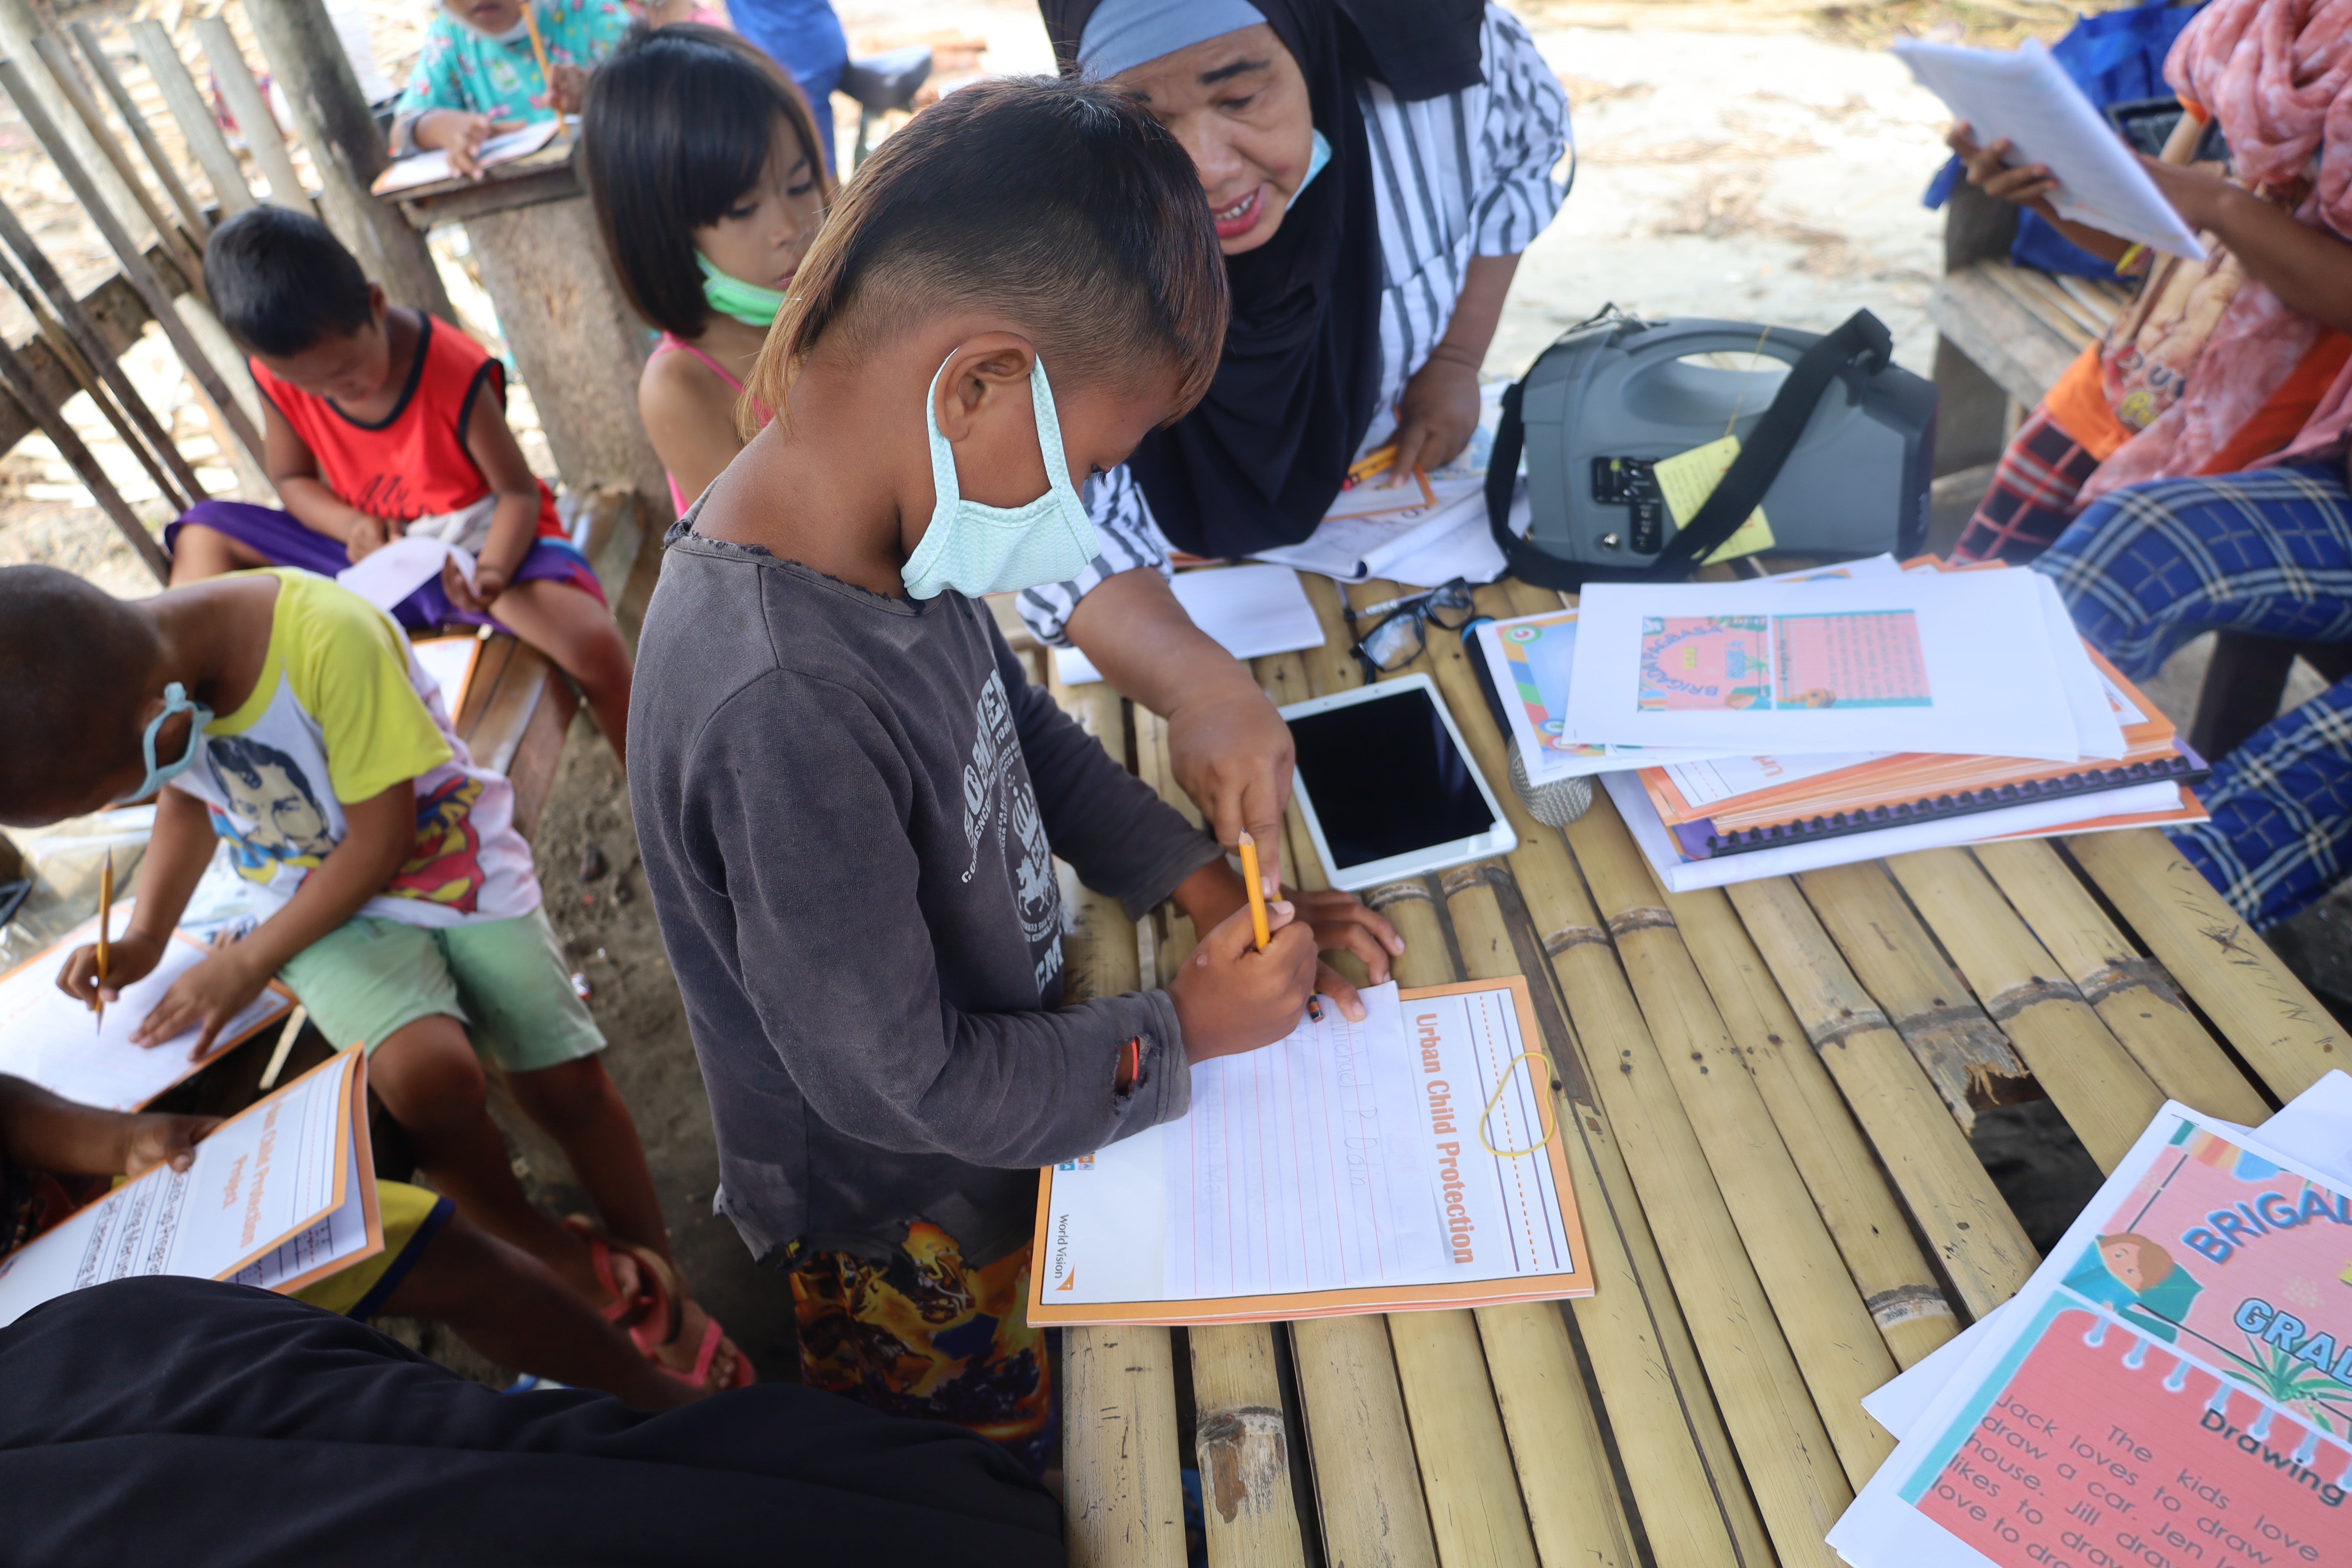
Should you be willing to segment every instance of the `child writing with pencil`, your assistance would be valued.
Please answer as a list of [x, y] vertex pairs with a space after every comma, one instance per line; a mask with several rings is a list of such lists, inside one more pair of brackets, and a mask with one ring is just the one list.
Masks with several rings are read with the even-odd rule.
[[[1319, 947], [1353, 950], [1381, 980], [1399, 944], [1387, 922], [1346, 894], [1295, 895], [1272, 906], [1265, 949], [1255, 945], [1244, 887], [1218, 849], [1033, 688], [978, 596], [1064, 577], [1095, 550], [1076, 488], [1202, 395], [1223, 338], [1223, 267], [1184, 151], [1130, 99], [1078, 81], [1006, 79], [965, 87], [897, 132], [862, 167], [811, 250], [747, 390], [778, 413], [675, 530], [642, 641], [631, 787], [645, 866], [713, 1103], [722, 1181], [716, 1201], [761, 1260], [792, 1271], [804, 1381], [896, 1411], [971, 1426], [1042, 1468], [1053, 1440], [1049, 1369], [1024, 1310], [1038, 1165], [1076, 1158], [1188, 1110], [1191, 1062], [1262, 1047], [1291, 1032], [1318, 985], [1354, 1016], [1362, 1005], [1316, 957]], [[1056, 856], [1135, 914], [1172, 895], [1203, 939], [1167, 989], [1065, 1002]]]
[[390, 146], [395, 157], [436, 148], [446, 149], [452, 169], [459, 174], [476, 174], [482, 143], [493, 135], [562, 114], [577, 114], [590, 73], [616, 47], [634, 21], [621, 0], [442, 0], [425, 33], [417, 61], [396, 105]]
[[[661, 1372], [706, 1392], [751, 1380], [751, 1367], [680, 1284], [633, 1117], [599, 1058], [606, 1041], [570, 984], [505, 777], [476, 767], [393, 620], [338, 584], [292, 568], [235, 573], [125, 603], [62, 571], [26, 564], [0, 570], [0, 825], [36, 826], [152, 796], [156, 815], [128, 927], [110, 941], [103, 990], [90, 944], [70, 954], [58, 984], [84, 1003], [108, 1000], [153, 970], [219, 840], [268, 916], [176, 978], [131, 1037], [152, 1047], [196, 1028], [195, 1058], [275, 975], [293, 992], [331, 1042], [369, 1051], [370, 1087], [402, 1129], [432, 1184], [479, 1227], [530, 1255], [633, 1338]], [[518, 1104], [557, 1140], [604, 1223], [559, 1222], [529, 1202], [487, 1107], [488, 1074], [499, 1069]]]

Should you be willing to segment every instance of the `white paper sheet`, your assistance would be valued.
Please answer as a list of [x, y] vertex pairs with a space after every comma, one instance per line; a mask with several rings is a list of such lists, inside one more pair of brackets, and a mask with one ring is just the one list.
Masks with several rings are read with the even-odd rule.
[[1915, 77], [1971, 126], [1980, 146], [2005, 137], [2014, 145], [2013, 163], [2045, 164], [2060, 182], [2050, 201], [2061, 216], [2178, 256], [2203, 260], [2206, 249], [2140, 165], [2137, 157], [2042, 46], [2032, 40], [2014, 51], [1979, 49], [1906, 39], [1891, 46]]
[[388, 543], [336, 574], [336, 582], [387, 613], [427, 583], [438, 577], [445, 561], [455, 559], [469, 588], [474, 583], [474, 557], [438, 539], [421, 535], [405, 535]]
[[2168, 782], [2136, 785], [2087, 796], [2068, 797], [1705, 859], [1682, 861], [1651, 799], [1634, 773], [1620, 772], [1600, 776], [1638, 845], [1671, 891], [1727, 886], [1769, 876], [1822, 868], [1922, 849], [2067, 830], [2073, 823], [2102, 817], [2175, 810], [2181, 805], [2180, 790]]
[[2091, 659], [2053, 581], [2043, 574], [2031, 573], [2043, 601], [2044, 623], [2054, 663], [2084, 759], [2120, 760], [2127, 749], [2116, 703], [2110, 700], [2111, 688]]
[[1575, 742], [1715, 748], [1791, 753], [1864, 750], [1957, 752], [2074, 762], [2082, 751], [2034, 573], [1989, 571], [1866, 579], [1664, 585], [1592, 584], [1583, 593], [1564, 730]]
[[223, 1124], [199, 1144], [187, 1172], [159, 1167], [113, 1191], [0, 1261], [0, 1325], [67, 1291], [137, 1274], [224, 1278], [278, 1247], [272, 1245], [339, 1206], [337, 1177], [351, 1173], [351, 1162], [338, 1153], [347, 1148], [349, 1064], [332, 1060]]
[[[1172, 592], [1199, 628], [1234, 657], [1243, 659], [1323, 646], [1327, 636], [1294, 570], [1284, 565], [1242, 564], [1212, 569], [1178, 571], [1171, 582]], [[1065, 686], [1097, 681], [1104, 678], [1080, 648], [1055, 648], [1056, 672]]]
[[[190, 1055], [199, 1033], [194, 1027], [151, 1049], [131, 1043], [131, 1036], [176, 979], [207, 956], [205, 947], [174, 938], [153, 973], [124, 989], [121, 998], [107, 1007], [101, 1026], [86, 1007], [57, 988], [56, 975], [72, 949], [95, 940], [97, 921], [92, 920], [0, 981], [0, 1072], [23, 1078], [67, 1099], [109, 1110], [135, 1110], [197, 1069]], [[238, 1014], [217, 1037], [223, 1046], [235, 1042], [289, 1011], [293, 1003], [282, 993], [271, 987]], [[118, 901], [113, 917], [117, 937], [129, 922], [131, 904]]]
[[358, 1149], [355, 1141], [346, 1144], [344, 1200], [336, 1209], [230, 1277], [230, 1282], [270, 1289], [342, 1259], [355, 1258], [368, 1247], [368, 1200], [373, 1188], [362, 1189]]
[[[1324, 1017], [1268, 1047], [1194, 1066], [1189, 1114], [1056, 1168], [1041, 1261], [1048, 1300], [1077, 1304], [1217, 1299], [1305, 1290], [1509, 1279], [1554, 1274], [1582, 1265], [1570, 1256], [1550, 1162], [1489, 1152], [1530, 1149], [1544, 1138], [1543, 1082], [1533, 1075], [1507, 988], [1401, 1002], [1394, 983], [1363, 991], [1369, 1018], [1352, 1026], [1327, 1001]], [[1480, 1135], [1480, 1113], [1500, 1084], [1503, 1090]]]
[[446, 715], [454, 721], [462, 709], [469, 677], [481, 645], [478, 637], [453, 636], [413, 640], [410, 652], [440, 690]]
[[[383, 195], [446, 181], [456, 176], [446, 149], [436, 149], [395, 161], [378, 176], [371, 188], [373, 195]], [[477, 157], [478, 166], [488, 167], [522, 158], [548, 144], [562, 128], [562, 121], [552, 118], [484, 140]]]
[[1475, 517], [1483, 527], [1486, 515], [1483, 474], [1443, 474], [1431, 478], [1436, 502], [1368, 517], [1330, 517], [1302, 543], [1258, 552], [1255, 559], [1349, 581], [1389, 575], [1391, 565], [1446, 537]]

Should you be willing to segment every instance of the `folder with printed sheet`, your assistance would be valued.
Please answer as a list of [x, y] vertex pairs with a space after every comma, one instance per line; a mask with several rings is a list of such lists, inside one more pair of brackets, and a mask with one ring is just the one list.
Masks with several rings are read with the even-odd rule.
[[1362, 991], [1368, 1017], [1352, 1024], [1332, 1005], [1274, 1046], [1192, 1066], [1188, 1115], [1042, 1172], [1029, 1316], [1037, 1324], [1244, 1322], [1589, 1296], [1594, 1290], [1551, 1091], [1554, 1068], [1543, 1053], [1525, 980], [1516, 977], [1401, 991], [1393, 983]]
[[2210, 771], [2151, 701], [2086, 643], [2085, 647], [2125, 737], [2125, 755], [2109, 763], [2085, 759], [2073, 763], [1946, 753], [1831, 753], [1786, 757], [1758, 756], [1672, 763], [1639, 770], [1643, 786], [1682, 852], [1692, 858], [1713, 858], [2066, 798], [2083, 798], [2090, 809], [2101, 794], [2158, 783], [2189, 787], [2203, 782]]

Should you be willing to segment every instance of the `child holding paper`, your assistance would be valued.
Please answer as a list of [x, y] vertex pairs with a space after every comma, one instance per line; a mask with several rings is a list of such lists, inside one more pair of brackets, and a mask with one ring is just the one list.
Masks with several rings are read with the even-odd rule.
[[[394, 155], [445, 148], [457, 173], [473, 174], [481, 144], [494, 134], [562, 114], [577, 114], [590, 74], [618, 43], [634, 20], [622, 0], [442, 0], [427, 27], [417, 61], [396, 105], [391, 141]], [[664, 5], [661, 20], [674, 20], [675, 0]]]
[[[379, 1182], [377, 1189], [384, 1244], [382, 1252], [291, 1293], [299, 1300], [362, 1321], [381, 1313], [440, 1320], [489, 1361], [573, 1385], [604, 1389], [639, 1409], [668, 1408], [707, 1393], [661, 1374], [636, 1352], [624, 1331], [602, 1319], [541, 1262], [469, 1225], [446, 1197], [405, 1183]], [[74, 1103], [20, 1079], [0, 1073], [0, 1258], [33, 1239], [78, 1206], [73, 1178], [135, 1177], [162, 1163], [184, 1172], [193, 1159], [193, 1146], [217, 1124], [217, 1118], [151, 1112], [123, 1113]]]
[[[112, 944], [102, 986], [90, 946], [70, 954], [58, 984], [79, 1001], [108, 1000], [154, 968], [220, 838], [269, 916], [177, 978], [132, 1037], [152, 1046], [197, 1027], [196, 1058], [275, 974], [301, 1000], [330, 1041], [370, 1051], [371, 1087], [404, 1130], [433, 1184], [485, 1229], [536, 1257], [689, 1385], [714, 1389], [751, 1379], [750, 1367], [679, 1284], [634, 1121], [598, 1058], [606, 1042], [571, 986], [504, 776], [476, 768], [394, 622], [345, 588], [298, 569], [233, 573], [128, 604], [50, 567], [0, 568], [0, 824], [37, 825], [153, 795], [157, 810], [129, 928]], [[487, 1108], [488, 1068], [501, 1069], [517, 1102], [560, 1142], [610, 1231], [579, 1219], [561, 1225], [528, 1202]]]
[[[861, 168], [811, 251], [746, 390], [779, 412], [676, 529], [644, 634], [632, 790], [646, 874], [712, 1099], [722, 1177], [716, 1201], [760, 1259], [792, 1270], [804, 1380], [896, 1411], [971, 1426], [1042, 1467], [1053, 1439], [1049, 1366], [1024, 1311], [1038, 1165], [1076, 1158], [1188, 1110], [1191, 1061], [1261, 1047], [1291, 1032], [1318, 983], [1318, 948], [1349, 947], [1382, 980], [1399, 943], [1388, 923], [1344, 893], [1276, 902], [1269, 947], [1255, 949], [1243, 887], [1218, 850], [1032, 687], [978, 596], [1065, 578], [1097, 550], [1076, 487], [1199, 399], [1215, 365], [1226, 316], [1223, 260], [1183, 149], [1130, 98], [1077, 81], [1005, 79], [962, 88], [895, 133]], [[1057, 855], [1134, 913], [1172, 895], [1203, 938], [1170, 987], [1064, 1004]], [[1353, 990], [1325, 972], [1321, 987], [1360, 1017]]]
[[249, 209], [217, 227], [206, 245], [206, 279], [226, 327], [251, 354], [250, 370], [263, 395], [268, 468], [287, 510], [216, 499], [201, 502], [166, 530], [175, 585], [243, 568], [290, 565], [330, 576], [405, 534], [432, 534], [475, 557], [471, 584], [453, 561], [397, 606], [396, 618], [419, 630], [447, 622], [499, 625], [542, 651], [576, 681], [616, 755], [625, 753], [631, 658], [588, 563], [565, 534], [551, 489], [530, 471], [502, 415], [505, 388], [501, 364], [457, 328], [414, 310], [394, 307], [323, 225], [309, 216], [266, 205]]

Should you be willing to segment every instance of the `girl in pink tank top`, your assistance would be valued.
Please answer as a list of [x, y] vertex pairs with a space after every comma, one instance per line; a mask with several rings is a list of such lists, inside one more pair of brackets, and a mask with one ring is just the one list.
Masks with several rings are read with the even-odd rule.
[[640, 377], [637, 404], [681, 514], [771, 416], [764, 405], [741, 404], [742, 385], [831, 199], [814, 123], [798, 90], [768, 57], [735, 35], [689, 23], [633, 36], [593, 75], [583, 108], [583, 161], [604, 244], [626, 296], [639, 314], [661, 331]]

